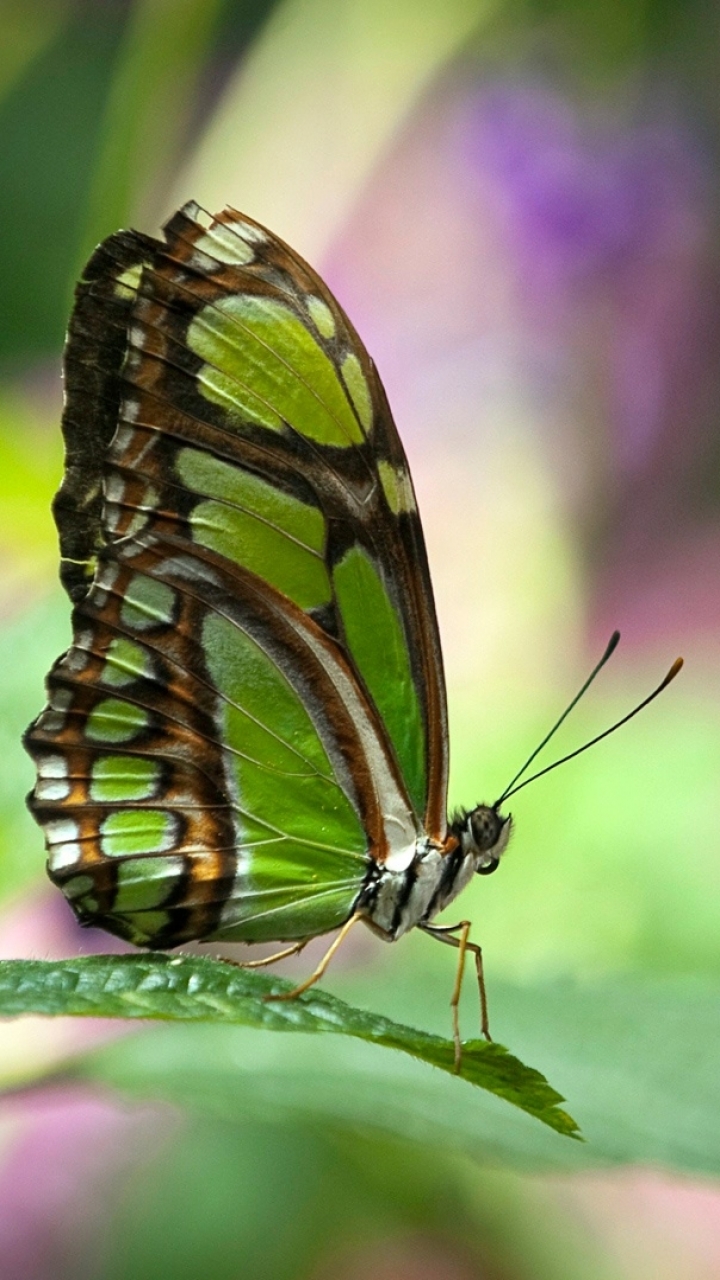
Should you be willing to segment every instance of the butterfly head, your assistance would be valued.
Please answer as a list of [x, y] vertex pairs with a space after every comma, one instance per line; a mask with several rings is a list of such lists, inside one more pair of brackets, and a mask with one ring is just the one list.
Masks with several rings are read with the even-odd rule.
[[476, 860], [476, 870], [478, 874], [489, 875], [497, 869], [500, 859], [508, 844], [512, 828], [512, 815], [503, 816], [496, 806], [478, 805], [471, 811], [458, 813], [452, 824], [452, 831], [460, 842], [464, 853], [473, 855]]

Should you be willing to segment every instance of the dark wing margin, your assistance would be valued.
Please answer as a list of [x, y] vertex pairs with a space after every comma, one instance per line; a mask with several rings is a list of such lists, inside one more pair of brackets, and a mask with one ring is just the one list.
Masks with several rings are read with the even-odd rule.
[[74, 604], [82, 600], [91, 586], [98, 552], [105, 543], [102, 527], [103, 491], [102, 483], [108, 448], [117, 426], [124, 387], [122, 372], [127, 349], [127, 328], [136, 298], [136, 283], [143, 261], [153, 256], [160, 243], [134, 231], [121, 231], [105, 240], [92, 254], [75, 292], [75, 303], [67, 335], [64, 359], [65, 400], [62, 423], [66, 454], [64, 477], [52, 506], [59, 534], [61, 558], [60, 580]]

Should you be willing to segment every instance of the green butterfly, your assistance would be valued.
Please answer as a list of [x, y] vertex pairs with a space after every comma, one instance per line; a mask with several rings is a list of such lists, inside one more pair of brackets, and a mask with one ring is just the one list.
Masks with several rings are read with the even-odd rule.
[[94, 252], [78, 288], [65, 357], [66, 473], [54, 506], [61, 544], [61, 578], [74, 604], [72, 646], [47, 677], [49, 703], [24, 737], [39, 775], [29, 806], [46, 834], [49, 872], [83, 924], [98, 925], [141, 947], [168, 948], [193, 940], [291, 943], [282, 956], [329, 930], [342, 929], [315, 973], [294, 994], [318, 980], [340, 939], [359, 920], [391, 942], [415, 926], [460, 949], [454, 1008], [466, 948], [475, 951], [487, 1034], [480, 950], [468, 942], [468, 921], [449, 929], [431, 923], [475, 875], [496, 870], [512, 826], [495, 803], [447, 818], [447, 721], [442, 659], [424, 542], [407, 463], [377, 372], [349, 320], [315, 272], [281, 240], [233, 209], [212, 217], [190, 203], [167, 222], [164, 243], [129, 230], [110, 237]]

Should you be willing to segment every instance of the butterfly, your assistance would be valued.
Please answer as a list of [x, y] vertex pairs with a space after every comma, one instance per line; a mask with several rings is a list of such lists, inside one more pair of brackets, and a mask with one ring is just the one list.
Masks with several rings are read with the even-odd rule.
[[65, 355], [65, 475], [53, 506], [61, 548], [61, 579], [73, 605], [71, 648], [54, 665], [47, 679], [48, 705], [24, 735], [39, 776], [28, 803], [46, 838], [49, 872], [82, 924], [100, 926], [140, 947], [173, 948], [191, 940], [290, 944], [267, 962], [302, 948], [309, 939], [340, 929], [322, 962], [294, 996], [321, 977], [337, 945], [359, 921], [390, 942], [416, 926], [458, 949], [460, 963], [453, 998], [456, 1059], [460, 1052], [457, 1006], [464, 954], [474, 951], [480, 985], [483, 1031], [488, 1034], [480, 948], [469, 942], [469, 921], [442, 927], [433, 921], [474, 877], [494, 872], [507, 846], [512, 824], [496, 802], [447, 815], [448, 734], [443, 664], [424, 539], [408, 465], [377, 371], [347, 316], [317, 274], [283, 240], [232, 208], [213, 217], [191, 202], [167, 221], [162, 241], [128, 230], [112, 235], [95, 250], [77, 288]]

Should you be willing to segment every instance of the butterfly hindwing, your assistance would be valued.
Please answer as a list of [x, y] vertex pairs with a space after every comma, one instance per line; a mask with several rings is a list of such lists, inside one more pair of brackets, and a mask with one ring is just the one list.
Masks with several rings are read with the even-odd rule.
[[346, 317], [317, 276], [282, 242], [232, 210], [214, 219], [187, 205], [166, 227], [166, 244], [120, 232], [97, 250], [81, 283], [66, 358], [68, 394], [64, 422], [69, 467], [56, 506], [66, 585], [75, 602], [73, 646], [48, 678], [50, 705], [27, 734], [40, 773], [32, 808], [46, 829], [51, 869], [80, 914], [137, 941], [168, 946], [187, 938], [296, 939], [328, 930], [346, 919], [376, 865], [408, 862], [419, 832], [439, 833], [445, 821], [445, 703], [439, 647], [423, 541], [405, 458], [375, 369]]

